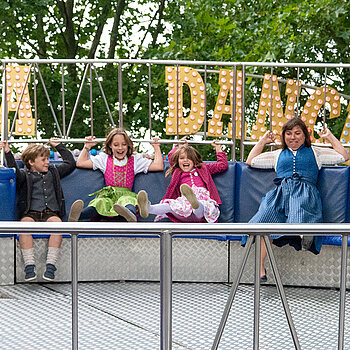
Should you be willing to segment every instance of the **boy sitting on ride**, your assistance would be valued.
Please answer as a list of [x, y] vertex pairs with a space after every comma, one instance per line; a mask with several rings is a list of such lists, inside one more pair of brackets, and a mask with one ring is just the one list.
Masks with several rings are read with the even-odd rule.
[[[19, 169], [7, 142], [0, 142], [0, 150], [4, 148], [7, 167], [16, 168], [16, 182], [17, 192], [21, 221], [26, 222], [61, 222], [65, 214], [65, 204], [60, 179], [70, 174], [75, 168], [75, 161], [71, 152], [66, 149], [64, 145], [51, 138], [50, 143], [60, 154], [63, 160], [61, 164], [57, 165], [50, 165], [49, 160], [50, 150], [43, 145], [35, 144], [29, 145], [22, 153], [21, 158], [24, 164], [24, 169]], [[33, 239], [31, 235], [25, 235], [23, 234], [19, 236], [19, 240], [24, 262], [25, 281], [30, 281], [36, 279]], [[50, 235], [49, 240], [46, 267], [43, 278], [50, 281], [55, 279], [56, 264], [60, 247], [62, 242], [62, 235]], [[76, 201], [72, 206], [69, 221], [77, 221], [83, 206], [83, 201]]]

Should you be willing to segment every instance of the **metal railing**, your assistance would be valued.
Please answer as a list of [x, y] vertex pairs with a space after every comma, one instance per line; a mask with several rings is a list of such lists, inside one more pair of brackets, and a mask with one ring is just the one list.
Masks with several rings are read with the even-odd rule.
[[[269, 62], [234, 62], [210, 61], [164, 60], [98, 59], [1, 59], [0, 63], [3, 71], [2, 84], [6, 88], [6, 64], [28, 64], [33, 71], [34, 79], [34, 111], [35, 119], [37, 118], [36, 85], [35, 71], [38, 75], [38, 80], [42, 84], [52, 116], [57, 126], [59, 137], [66, 140], [63, 142], [77, 142], [69, 138], [77, 108], [85, 81], [90, 81], [90, 94], [89, 99], [91, 126], [91, 134], [94, 134], [94, 123], [92, 85], [92, 80], [96, 79], [102, 97], [112, 126], [118, 125], [123, 127], [123, 65], [148, 65], [148, 90], [147, 95], [148, 111], [149, 131], [152, 131], [152, 120], [153, 113], [152, 109], [151, 72], [151, 67], [157, 65], [188, 66], [203, 67], [197, 70], [204, 73], [205, 95], [204, 140], [197, 140], [193, 143], [201, 144], [206, 142], [207, 130], [206, 126], [208, 121], [207, 92], [206, 82], [208, 73], [217, 73], [219, 71], [207, 69], [211, 67], [228, 67], [237, 73], [237, 68], [241, 69], [243, 83], [247, 78], [264, 79], [263, 75], [245, 73], [249, 67], [260, 68], [267, 68], [268, 73], [272, 76], [276, 67], [292, 68], [296, 70], [296, 76], [299, 93], [300, 71], [305, 68], [323, 70], [321, 75], [322, 87], [326, 86], [330, 68], [336, 68], [342, 70], [350, 68], [350, 64], [336, 63], [291, 63]], [[62, 127], [60, 126], [43, 78], [39, 68], [40, 64], [52, 64], [61, 65], [62, 77], [61, 81], [62, 101]], [[116, 64], [118, 86], [116, 90], [119, 105], [118, 116], [118, 123], [113, 120], [112, 113], [96, 69], [97, 65]], [[68, 123], [65, 106], [66, 105], [65, 94], [64, 65], [79, 64], [85, 65], [73, 109]], [[244, 147], [250, 142], [242, 136], [239, 143], [236, 142], [235, 124], [236, 108], [232, 108], [231, 120], [233, 129], [232, 140], [222, 142], [232, 148], [232, 160], [235, 160], [236, 145], [240, 147], [240, 160], [243, 161], [244, 155]], [[7, 121], [8, 112], [5, 93], [2, 93], [2, 131], [1, 140], [7, 139], [8, 126]], [[245, 124], [247, 124], [245, 82], [242, 86], [242, 113], [241, 134], [245, 136]], [[298, 94], [294, 113], [298, 115], [301, 108]], [[313, 85], [301, 84], [300, 89], [318, 89]], [[18, 111], [18, 107], [10, 129], [10, 136], [12, 135]], [[236, 89], [233, 89], [232, 105], [236, 105], [237, 95]], [[270, 129], [271, 125], [273, 94], [270, 94]], [[326, 107], [323, 108], [322, 123], [325, 124], [326, 114]], [[322, 98], [324, 107], [326, 103], [326, 88]], [[349, 95], [339, 94], [346, 99], [350, 99]], [[279, 79], [279, 83], [286, 83], [285, 79]], [[179, 120], [179, 111], [177, 107], [177, 124]], [[343, 145], [350, 147], [348, 142]], [[236, 73], [234, 77], [236, 84]], [[24, 96], [22, 92], [20, 99]]]
[[219, 326], [211, 350], [217, 350], [230, 310], [231, 306], [241, 278], [252, 244], [255, 237], [254, 312], [253, 350], [259, 350], [260, 283], [260, 237], [263, 237], [278, 290], [292, 336], [295, 349], [301, 350], [301, 348], [288, 305], [274, 255], [267, 235], [278, 233], [286, 235], [342, 235], [339, 315], [338, 350], [344, 350], [345, 308], [347, 264], [348, 237], [350, 233], [350, 224], [258, 224], [236, 223], [195, 224], [189, 223], [135, 223], [104, 223], [62, 222], [58, 228], [57, 223], [4, 222], [0, 223], [0, 235], [16, 232], [23, 234], [71, 234], [72, 286], [72, 350], [78, 350], [78, 234], [115, 234], [126, 233], [130, 235], [160, 235], [160, 292], [161, 296], [160, 319], [160, 350], [172, 350], [172, 238], [174, 234], [194, 235], [245, 234], [249, 235], [244, 256], [239, 267], [237, 276], [232, 284], [231, 291]]

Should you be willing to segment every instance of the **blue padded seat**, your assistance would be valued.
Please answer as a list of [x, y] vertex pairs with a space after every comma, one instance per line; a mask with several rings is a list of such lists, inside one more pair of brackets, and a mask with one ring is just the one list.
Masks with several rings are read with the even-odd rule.
[[93, 193], [99, 190], [105, 186], [105, 182], [103, 174], [99, 171], [95, 171], [90, 169], [82, 169], [76, 168], [72, 173], [65, 177], [61, 179], [61, 183], [63, 191], [66, 204], [66, 214], [62, 221], [67, 221], [68, 216], [70, 208], [74, 201], [80, 199], [84, 201], [84, 206], [85, 208], [94, 197], [88, 194]]
[[[105, 186], [104, 177], [100, 171], [94, 171], [90, 169], [76, 169], [69, 175], [61, 180], [66, 203], [67, 214], [64, 220], [67, 220], [69, 209], [73, 202], [78, 199], [82, 199], [86, 207], [92, 198], [87, 195], [96, 191]], [[223, 173], [218, 174], [214, 174], [213, 179], [216, 185], [223, 204], [220, 207], [221, 214], [218, 222], [234, 222], [234, 195], [235, 173], [235, 162], [229, 162], [229, 169]], [[168, 162], [165, 162], [165, 170], [158, 172], [140, 173], [135, 176], [133, 190], [136, 194], [141, 190], [146, 190], [149, 196], [149, 200], [154, 204], [159, 203], [165, 194], [172, 176], [165, 177], [165, 173], [169, 166]], [[140, 217], [137, 219], [141, 222], [154, 222], [154, 215], [151, 215], [145, 219]], [[226, 234], [219, 236], [213, 236], [210, 238], [221, 240], [226, 240]], [[192, 236], [198, 238], [208, 238], [208, 236], [204, 237]]]
[[15, 209], [16, 187], [16, 177], [15, 170], [11, 168], [0, 168], [0, 199], [1, 197], [0, 204], [0, 221], [9, 221], [14, 220], [15, 216]]
[[321, 194], [323, 209], [323, 220], [327, 223], [340, 223], [349, 222], [349, 210], [348, 206], [349, 190], [349, 167], [341, 166], [330, 166], [328, 167], [323, 167], [320, 172], [317, 185]]
[[241, 162], [237, 162], [236, 167], [235, 199], [235, 210], [234, 221], [243, 223], [249, 221], [258, 210], [262, 197], [270, 190], [274, 187], [273, 181], [276, 176], [275, 170], [267, 169], [269, 170], [252, 168]]

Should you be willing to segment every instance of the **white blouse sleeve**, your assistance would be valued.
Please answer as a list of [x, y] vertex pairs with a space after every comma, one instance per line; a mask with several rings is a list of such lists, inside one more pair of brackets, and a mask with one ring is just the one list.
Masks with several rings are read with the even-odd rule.
[[267, 152], [261, 153], [261, 154], [253, 158], [252, 163], [251, 161], [251, 166], [255, 168], [268, 169], [275, 168], [277, 161], [279, 155], [281, 151], [281, 149], [278, 150], [269, 152]]
[[331, 148], [322, 147], [312, 146], [316, 159], [319, 169], [323, 165], [333, 165], [345, 162], [345, 161], [344, 157], [333, 149]]
[[153, 160], [143, 157], [143, 155], [138, 153], [136, 153], [132, 156], [134, 156], [134, 170], [135, 174], [143, 172], [143, 173], [147, 173], [149, 167]]
[[106, 170], [107, 162], [108, 155], [106, 153], [102, 152], [99, 153], [99, 154], [95, 156], [91, 156], [91, 158], [90, 158], [93, 164], [93, 170], [99, 170], [104, 174]]

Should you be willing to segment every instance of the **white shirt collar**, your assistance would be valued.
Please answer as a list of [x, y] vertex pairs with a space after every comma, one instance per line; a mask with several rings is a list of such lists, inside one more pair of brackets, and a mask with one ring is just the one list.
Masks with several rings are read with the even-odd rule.
[[121, 160], [118, 160], [114, 155], [113, 157], [113, 164], [119, 166], [124, 166], [126, 165], [128, 160], [127, 156], [123, 157], [125, 158]]

